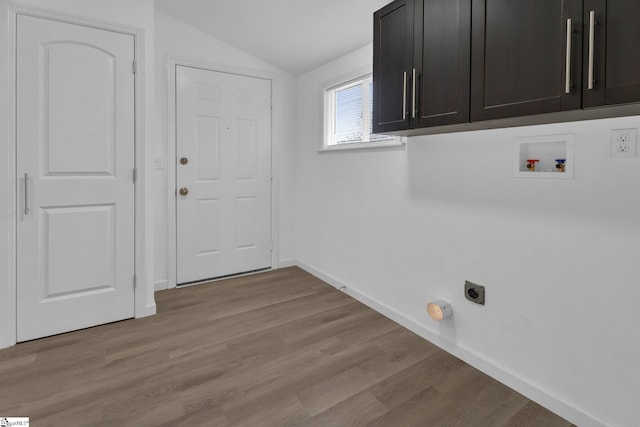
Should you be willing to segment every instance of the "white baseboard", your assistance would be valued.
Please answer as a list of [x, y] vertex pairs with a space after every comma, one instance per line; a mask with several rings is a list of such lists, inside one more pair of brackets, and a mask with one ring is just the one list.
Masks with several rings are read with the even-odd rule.
[[157, 314], [157, 307], [155, 303], [150, 303], [145, 306], [145, 312], [143, 316], [137, 316], [139, 317], [143, 317], [152, 316], [156, 314]]
[[286, 259], [282, 260], [279, 260], [276, 267], [274, 268], [285, 268], [289, 267], [298, 266], [298, 264], [297, 260], [293, 259]]
[[320, 279], [329, 284], [337, 289], [346, 289], [346, 285], [343, 281], [325, 273], [301, 261], [297, 261], [296, 265], [310, 274]]
[[0, 337], [0, 350], [13, 346], [17, 343], [7, 338], [9, 337]]
[[474, 350], [446, 340], [421, 325], [412, 318], [350, 286], [345, 282], [301, 261], [297, 261], [297, 266], [334, 287], [341, 290], [366, 305], [458, 358], [537, 403], [580, 427], [613, 427], [608, 424], [587, 413], [586, 411], [539, 387], [517, 374], [496, 364]]
[[168, 289], [168, 280], [164, 279], [166, 280], [161, 280], [154, 282], [154, 290], [157, 291], [164, 290]]

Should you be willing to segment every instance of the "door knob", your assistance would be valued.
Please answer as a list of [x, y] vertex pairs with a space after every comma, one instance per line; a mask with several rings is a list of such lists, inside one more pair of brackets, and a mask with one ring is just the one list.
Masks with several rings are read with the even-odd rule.
[[188, 163], [188, 159], [186, 157], [182, 157], [183, 158], [180, 158], [179, 162], [181, 163], [179, 164], [186, 165]]
[[186, 196], [189, 192], [189, 190], [185, 187], [183, 187], [179, 189], [179, 194], [183, 196]]

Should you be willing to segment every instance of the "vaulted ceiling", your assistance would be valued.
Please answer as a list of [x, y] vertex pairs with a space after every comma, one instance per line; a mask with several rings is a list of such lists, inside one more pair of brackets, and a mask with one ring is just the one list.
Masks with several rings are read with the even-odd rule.
[[391, 0], [154, 0], [157, 9], [295, 76], [303, 74], [318, 66], [372, 42], [373, 21], [371, 14]]

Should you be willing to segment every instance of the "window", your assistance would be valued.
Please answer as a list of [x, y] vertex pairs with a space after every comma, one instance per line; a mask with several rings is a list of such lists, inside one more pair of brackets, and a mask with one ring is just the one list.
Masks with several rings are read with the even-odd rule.
[[370, 74], [325, 89], [325, 147], [344, 145], [385, 141], [394, 141], [393, 137], [385, 135], [372, 134], [373, 83], [372, 75]]

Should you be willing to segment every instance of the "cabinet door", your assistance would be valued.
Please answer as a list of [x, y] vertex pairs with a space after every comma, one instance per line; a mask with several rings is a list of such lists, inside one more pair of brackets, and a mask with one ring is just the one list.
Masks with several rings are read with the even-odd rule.
[[[561, 111], [580, 108], [581, 86], [580, 66], [581, 26], [582, 9], [580, 0], [473, 0], [471, 121], [475, 121]], [[567, 43], [567, 19], [571, 19], [571, 44]]]
[[409, 129], [409, 89], [413, 66], [413, 34], [414, 4], [413, 0], [398, 0], [377, 11], [374, 15], [374, 55], [373, 74], [374, 78], [373, 87], [373, 133], [381, 133], [398, 130]]
[[[416, 4], [414, 59], [419, 77], [417, 84], [418, 98], [417, 121], [413, 122], [413, 127], [425, 127], [469, 122], [470, 49], [471, 0], [418, 0]], [[411, 116], [416, 115], [412, 94]]]
[[585, 36], [584, 51], [584, 67], [583, 108], [640, 101], [640, 36], [640, 26], [638, 22], [640, 15], [640, 2], [636, 0], [584, 0], [584, 32]]

